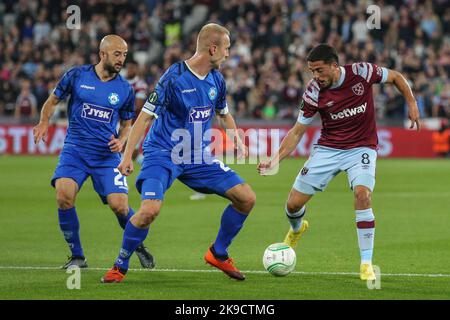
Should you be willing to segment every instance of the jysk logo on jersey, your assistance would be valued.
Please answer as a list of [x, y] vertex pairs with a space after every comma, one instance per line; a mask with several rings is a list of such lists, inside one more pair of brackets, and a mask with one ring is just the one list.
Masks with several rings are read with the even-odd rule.
[[115, 105], [120, 101], [119, 96], [117, 93], [111, 93], [108, 97], [108, 101], [113, 105]]
[[82, 117], [88, 119], [97, 121], [105, 123], [110, 123], [112, 117], [113, 111], [113, 109], [103, 107], [86, 103], [83, 103], [82, 112]]
[[217, 89], [215, 87], [211, 87], [208, 92], [208, 95], [210, 100], [214, 100], [216, 98], [217, 94]]
[[211, 115], [211, 109], [210, 105], [205, 107], [195, 107], [190, 110], [189, 115], [189, 122], [192, 123], [201, 122], [205, 122], [209, 120]]

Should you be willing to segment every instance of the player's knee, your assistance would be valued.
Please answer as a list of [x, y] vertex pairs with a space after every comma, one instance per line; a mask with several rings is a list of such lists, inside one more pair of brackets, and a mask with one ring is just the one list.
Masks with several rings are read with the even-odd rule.
[[289, 213], [294, 213], [299, 212], [304, 205], [303, 203], [296, 202], [291, 199], [289, 199], [286, 204], [286, 208]]
[[67, 210], [73, 207], [75, 199], [68, 194], [63, 191], [58, 190], [56, 196], [57, 200], [58, 208], [63, 210]]
[[355, 201], [358, 208], [361, 208], [366, 209], [371, 207], [371, 192], [368, 188], [362, 187], [359, 187], [355, 188]]
[[239, 211], [247, 214], [250, 213], [256, 202], [256, 195], [253, 190], [249, 187], [244, 193], [242, 193], [240, 197], [233, 203], [234, 205]]
[[118, 216], [127, 216], [129, 211], [129, 208], [127, 203], [123, 203], [117, 202], [119, 203], [114, 203], [110, 204], [110, 207], [113, 212]]
[[158, 206], [153, 206], [149, 205], [151, 206], [142, 206], [139, 211], [137, 216], [139, 227], [146, 227], [150, 225], [157, 217], [158, 216], [160, 211], [160, 207]]

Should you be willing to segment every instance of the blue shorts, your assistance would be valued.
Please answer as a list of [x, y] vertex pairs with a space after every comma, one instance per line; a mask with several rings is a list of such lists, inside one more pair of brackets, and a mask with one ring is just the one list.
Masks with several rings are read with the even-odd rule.
[[128, 193], [128, 187], [126, 177], [121, 174], [117, 168], [120, 161], [120, 157], [118, 153], [104, 154], [100, 155], [89, 153], [85, 150], [73, 145], [66, 144], [61, 151], [58, 164], [51, 180], [51, 184], [54, 188], [56, 180], [60, 178], [70, 178], [76, 182], [80, 191], [85, 180], [90, 176], [92, 180], [94, 188], [100, 197], [103, 203], [107, 205], [107, 195], [114, 193]]
[[169, 154], [162, 153], [157, 155], [153, 153], [149, 156], [145, 157], [140, 173], [136, 181], [136, 187], [140, 194], [142, 200], [163, 200], [166, 190], [169, 189], [173, 182], [177, 179], [192, 189], [199, 192], [209, 194], [214, 193], [224, 197], [226, 191], [235, 186], [244, 183], [244, 180], [231, 169], [218, 159], [214, 159], [211, 164], [174, 164]]
[[363, 185], [373, 191], [375, 184], [375, 177], [377, 153], [375, 150], [366, 147], [362, 147], [345, 150], [331, 148], [318, 145], [314, 147], [309, 159], [305, 162], [304, 166], [298, 175], [294, 184], [293, 188], [298, 191], [307, 194], [313, 194], [317, 191], [323, 191], [331, 180], [342, 171], [347, 172], [349, 185], [351, 189], [358, 185]]

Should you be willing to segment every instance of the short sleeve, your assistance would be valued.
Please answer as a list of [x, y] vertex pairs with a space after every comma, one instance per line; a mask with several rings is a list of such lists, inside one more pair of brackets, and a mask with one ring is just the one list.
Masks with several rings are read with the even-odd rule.
[[120, 118], [123, 120], [128, 120], [133, 119], [135, 115], [134, 111], [135, 107], [135, 98], [134, 91], [130, 85], [129, 95], [126, 101], [119, 111]]
[[72, 93], [73, 85], [74, 85], [74, 81], [78, 73], [78, 69], [79, 68], [75, 67], [67, 71], [61, 78], [53, 92], [57, 97], [59, 100], [63, 100]]
[[216, 110], [218, 110], [218, 113], [222, 115], [224, 115], [228, 113], [229, 112], [228, 108], [227, 99], [226, 101], [227, 93], [226, 83], [222, 76], [221, 86], [220, 86], [216, 104]]
[[170, 101], [170, 92], [172, 84], [170, 80], [164, 75], [157, 84], [154, 91], [150, 93], [142, 109], [142, 111], [155, 117], [156, 119], [161, 114], [162, 110]]
[[312, 123], [314, 117], [317, 112], [317, 107], [315, 107], [308, 103], [302, 98], [300, 105], [298, 119], [297, 117], [297, 122], [302, 123], [300, 124], [308, 125]]
[[376, 64], [364, 62], [360, 62], [352, 64], [352, 70], [354, 74], [362, 77], [367, 83], [371, 84], [378, 83], [382, 83], [386, 82], [388, 75], [388, 69], [383, 67], [377, 66]]

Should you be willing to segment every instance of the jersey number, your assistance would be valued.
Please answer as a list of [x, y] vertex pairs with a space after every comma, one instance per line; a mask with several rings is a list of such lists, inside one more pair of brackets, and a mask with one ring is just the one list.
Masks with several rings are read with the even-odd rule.
[[225, 164], [221, 161], [217, 159], [215, 159], [214, 158], [213, 163], [215, 163], [219, 164], [220, 168], [225, 172], [227, 172], [231, 170], [231, 168], [225, 166]]
[[127, 181], [126, 182], [126, 177], [122, 175], [118, 169], [116, 168], [115, 167], [114, 171], [116, 174], [116, 175], [114, 179], [114, 184], [117, 186], [124, 186], [128, 188]]
[[369, 155], [367, 153], [363, 153], [365, 154], [362, 154], [362, 163], [365, 164], [370, 164], [370, 162]]

